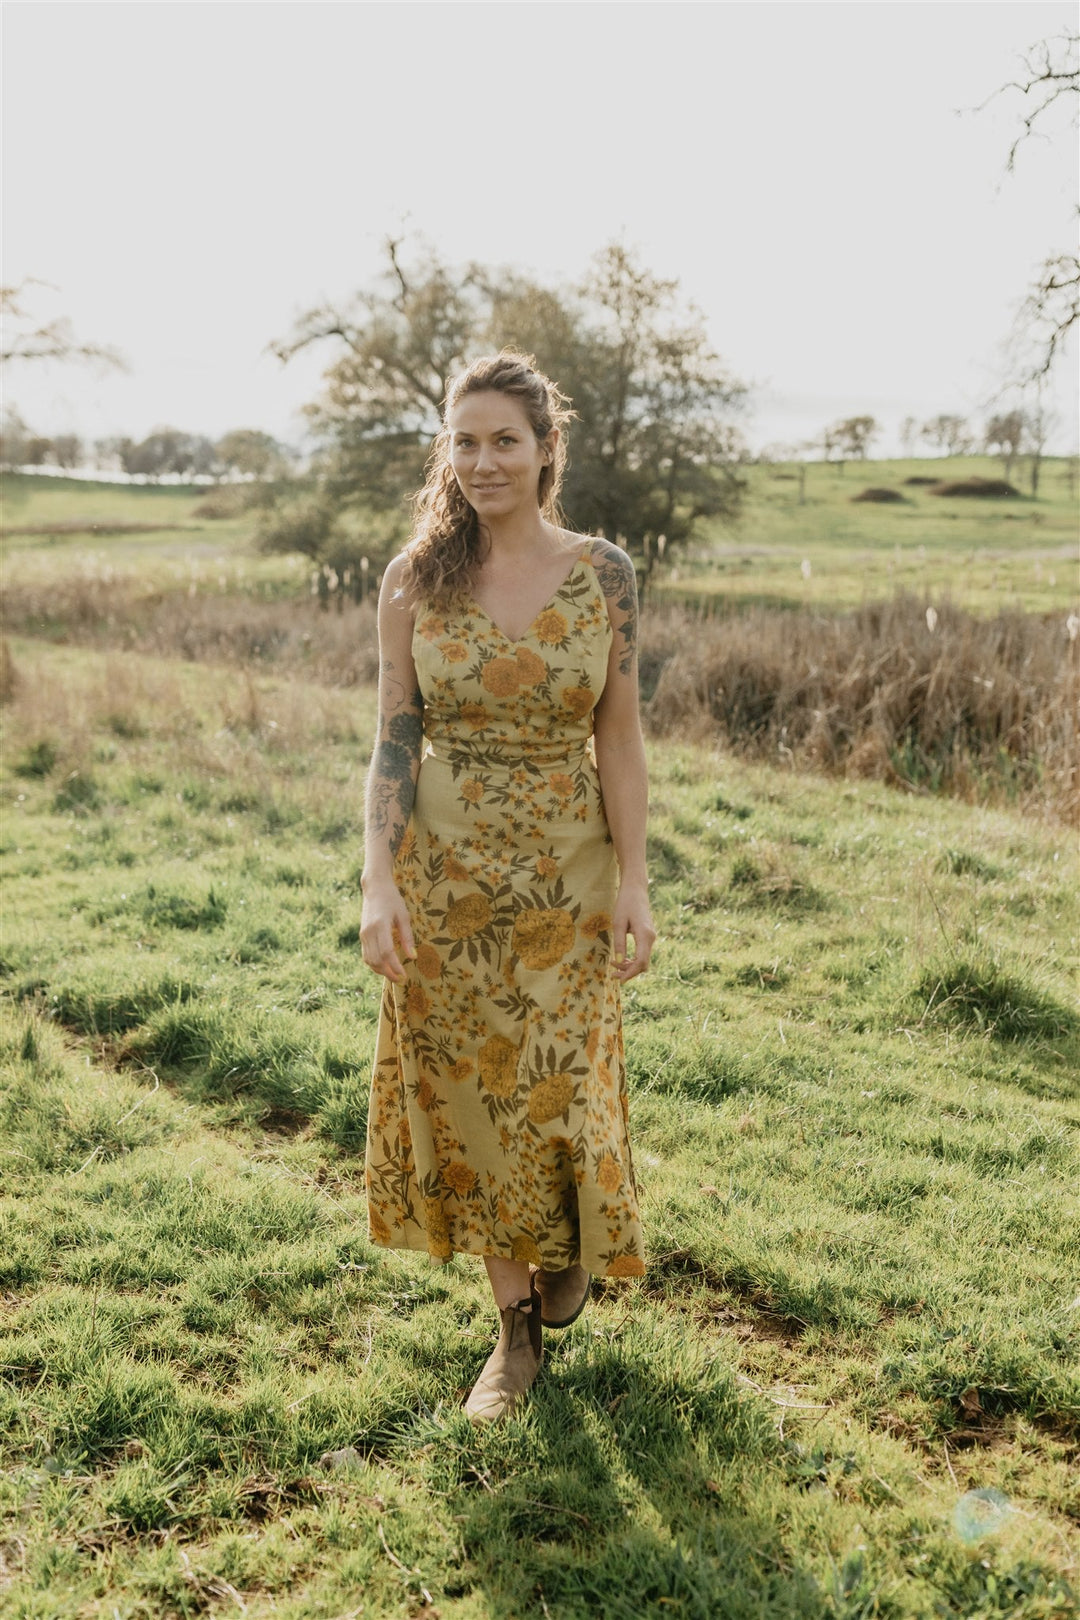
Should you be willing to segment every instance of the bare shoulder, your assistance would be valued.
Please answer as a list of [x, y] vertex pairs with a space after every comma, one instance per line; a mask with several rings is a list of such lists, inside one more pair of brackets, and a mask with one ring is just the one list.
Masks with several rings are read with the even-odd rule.
[[636, 603], [636, 574], [633, 562], [628, 553], [616, 544], [602, 537], [593, 537], [591, 541], [590, 559], [605, 595], [614, 605], [625, 613], [632, 613]]
[[408, 567], [408, 551], [400, 551], [388, 562], [383, 572], [380, 594], [380, 603], [407, 614], [411, 619], [414, 615], [414, 611], [408, 601], [405, 589]]

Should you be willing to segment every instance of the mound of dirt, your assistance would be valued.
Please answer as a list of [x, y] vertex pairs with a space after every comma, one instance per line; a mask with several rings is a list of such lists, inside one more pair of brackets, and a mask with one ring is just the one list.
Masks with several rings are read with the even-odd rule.
[[938, 482], [933, 485], [929, 492], [939, 496], [962, 496], [982, 498], [1020, 498], [1021, 492], [1005, 480], [987, 479], [974, 475], [964, 479]]
[[914, 475], [904, 479], [903, 484], [913, 486], [926, 486], [935, 484], [939, 481], [935, 476]]
[[851, 501], [888, 502], [904, 502], [906, 498], [900, 491], [890, 487], [868, 487], [858, 494], [851, 497]]

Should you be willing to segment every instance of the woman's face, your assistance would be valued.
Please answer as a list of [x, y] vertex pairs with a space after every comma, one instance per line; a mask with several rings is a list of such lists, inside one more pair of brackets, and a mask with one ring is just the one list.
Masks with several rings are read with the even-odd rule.
[[540, 471], [550, 459], [557, 430], [553, 430], [546, 449], [537, 440], [522, 404], [514, 397], [493, 389], [467, 394], [448, 414], [447, 425], [450, 435], [450, 462], [463, 494], [481, 517], [505, 517], [520, 509], [536, 509]]

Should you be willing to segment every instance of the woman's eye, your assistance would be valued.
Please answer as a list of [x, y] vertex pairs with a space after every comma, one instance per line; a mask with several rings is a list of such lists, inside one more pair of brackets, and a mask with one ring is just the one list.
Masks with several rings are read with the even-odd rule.
[[512, 444], [517, 441], [511, 436], [505, 435], [501, 437], [500, 442], [506, 444]]

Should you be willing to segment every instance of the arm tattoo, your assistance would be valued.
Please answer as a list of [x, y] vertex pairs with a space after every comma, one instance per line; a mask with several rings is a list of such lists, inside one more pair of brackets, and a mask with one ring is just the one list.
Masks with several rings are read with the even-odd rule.
[[389, 660], [384, 660], [381, 665], [384, 689], [387, 703], [396, 709], [406, 701], [406, 693], [404, 685], [393, 674], [395, 665]]
[[605, 595], [625, 617], [619, 628], [625, 642], [620, 651], [619, 668], [621, 674], [629, 674], [632, 669], [636, 650], [638, 617], [636, 575], [633, 565], [627, 554], [608, 540], [596, 539], [593, 545], [594, 566]]
[[[394, 679], [390, 684], [401, 692], [401, 700], [394, 692], [380, 715], [378, 735], [369, 775], [368, 800], [369, 838], [389, 834], [388, 845], [391, 856], [396, 857], [413, 808], [423, 737], [423, 696], [418, 686], [404, 708], [399, 705], [405, 700], [405, 687]], [[391, 665], [383, 664], [384, 680]]]

